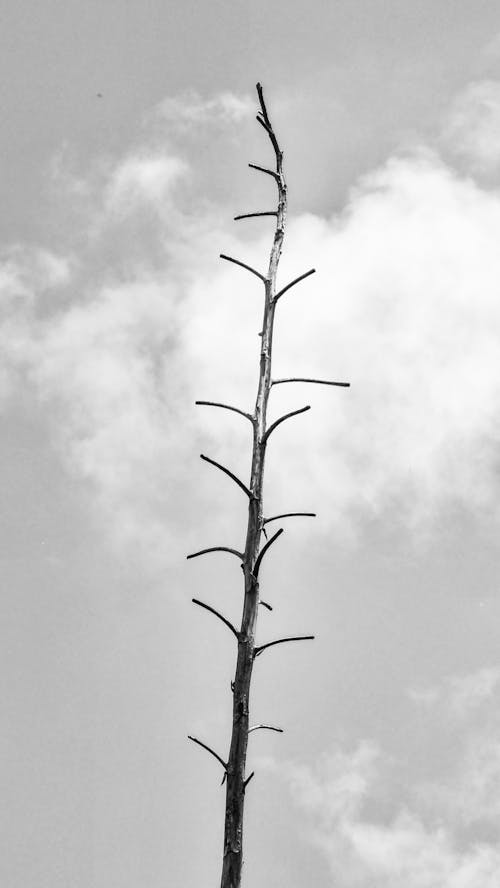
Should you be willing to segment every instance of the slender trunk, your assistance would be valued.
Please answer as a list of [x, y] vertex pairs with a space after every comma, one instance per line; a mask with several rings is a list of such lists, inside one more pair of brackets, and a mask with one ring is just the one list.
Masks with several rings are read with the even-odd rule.
[[273, 174], [278, 188], [278, 202], [276, 214], [276, 225], [267, 274], [264, 282], [265, 298], [262, 329], [258, 387], [253, 420], [253, 441], [247, 533], [243, 562], [244, 584], [244, 605], [238, 641], [238, 653], [233, 689], [233, 711], [232, 734], [227, 770], [224, 847], [221, 888], [240, 888], [243, 859], [243, 824], [249, 718], [250, 690], [254, 659], [256, 654], [255, 637], [259, 604], [259, 583], [254, 571], [259, 554], [264, 521], [263, 510], [263, 493], [267, 422], [267, 405], [272, 382], [271, 375], [273, 330], [276, 302], [276, 276], [284, 237], [287, 205], [287, 191], [282, 166], [283, 158], [270, 123], [260, 87], [258, 86], [262, 115], [262, 121], [275, 151], [276, 170]]

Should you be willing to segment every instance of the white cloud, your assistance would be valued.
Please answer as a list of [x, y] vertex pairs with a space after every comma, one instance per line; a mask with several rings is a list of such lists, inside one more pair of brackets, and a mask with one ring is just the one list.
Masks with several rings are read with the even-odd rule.
[[[392, 159], [358, 183], [344, 212], [326, 219], [307, 214], [290, 220], [280, 276], [283, 283], [314, 264], [319, 272], [285, 295], [278, 308], [274, 373], [346, 378], [353, 382], [350, 390], [286, 387], [271, 396], [274, 415], [309, 400], [316, 409], [277, 432], [270, 445], [268, 496], [274, 507], [318, 508], [324, 528], [355, 523], [359, 515], [397, 512], [397, 524], [428, 530], [441, 509], [456, 503], [476, 514], [499, 517], [498, 442], [500, 435], [500, 375], [498, 371], [500, 253], [497, 245], [500, 216], [500, 196], [459, 175], [427, 149]], [[188, 484], [187, 452], [175, 442], [192, 439], [195, 420], [178, 399], [181, 386], [185, 406], [197, 397], [224, 399], [249, 407], [254, 396], [261, 307], [259, 285], [253, 277], [216, 259], [220, 249], [265, 268], [270, 234], [253, 239], [224, 229], [212, 207], [179, 204], [174, 187], [187, 172], [182, 155], [146, 145], [105, 164], [85, 193], [96, 194], [78, 237], [99, 230], [93, 249], [112, 231], [113, 254], [97, 272], [83, 254], [68, 262], [41, 250], [37, 274], [20, 274], [19, 268], [34, 268], [30, 259], [19, 259], [15, 279], [26, 291], [22, 299], [6, 299], [3, 366], [25, 367], [26, 377], [44, 402], [56, 436], [74, 471], [90, 482], [110, 524], [140, 526], [145, 536], [150, 519], [153, 539], [178, 535], [178, 514], [159, 504], [157, 465], [162, 464], [162, 492], [185, 482], [186, 501], [198, 495]], [[125, 212], [131, 220], [144, 203], [161, 209], [155, 225], [165, 249], [150, 262], [128, 259], [129, 237], [114, 225]], [[247, 100], [221, 96], [209, 101], [180, 102], [182, 112], [167, 104], [166, 115], [185, 114], [202, 140], [205, 119], [233, 120], [246, 113]], [[217, 437], [219, 456], [244, 473], [248, 455], [247, 429]], [[39, 294], [49, 283], [68, 286], [72, 266], [79, 267], [80, 279], [67, 303], [45, 306], [44, 319], [38, 317]], [[200, 421], [214, 442], [221, 417], [211, 418], [206, 411]], [[289, 477], [296, 479], [291, 503]]]
[[500, 667], [486, 667], [465, 675], [449, 677], [440, 684], [427, 688], [411, 689], [409, 694], [415, 703], [427, 706], [439, 705], [441, 710], [446, 710], [447, 716], [452, 715], [461, 718], [469, 717], [484, 704], [489, 702], [498, 690], [500, 683]]
[[455, 100], [448, 115], [444, 130], [444, 141], [455, 154], [468, 160], [476, 173], [494, 173], [500, 168], [500, 82], [495, 80], [484, 80], [470, 84]]
[[255, 101], [247, 95], [239, 95], [229, 92], [223, 92], [210, 99], [203, 99], [195, 90], [188, 90], [183, 95], [165, 98], [155, 109], [155, 115], [179, 129], [194, 128], [201, 126], [226, 125], [232, 123], [237, 123], [255, 113]]
[[131, 212], [140, 202], [147, 202], [151, 204], [163, 204], [170, 196], [173, 188], [181, 178], [185, 176], [188, 168], [186, 163], [177, 157], [164, 155], [143, 154], [126, 156], [114, 170], [107, 188], [105, 204], [111, 212]]

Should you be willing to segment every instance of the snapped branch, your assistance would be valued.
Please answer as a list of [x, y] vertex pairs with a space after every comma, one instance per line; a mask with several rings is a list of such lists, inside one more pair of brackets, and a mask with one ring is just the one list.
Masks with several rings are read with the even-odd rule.
[[195, 400], [195, 405], [211, 406], [226, 409], [233, 412], [237, 413], [248, 419], [254, 425], [254, 419], [252, 415], [236, 407], [219, 402], [214, 402], [203, 400]]
[[288, 642], [306, 640], [312, 640], [316, 637], [313, 635], [308, 635], [306, 636], [300, 636], [283, 638], [272, 641], [260, 646], [255, 647], [254, 652], [254, 659], [258, 656], [266, 649], [273, 646], [284, 643]]
[[234, 625], [215, 609], [209, 605], [197, 599], [193, 598], [192, 602], [205, 609], [213, 614], [217, 617], [229, 628], [236, 638], [239, 641], [239, 634]]
[[274, 385], [285, 383], [295, 382], [310, 383], [333, 386], [344, 387], [350, 387], [350, 382], [340, 382], [320, 379], [310, 378], [283, 378], [271, 381], [271, 386]]
[[210, 747], [206, 744], [191, 735], [187, 735], [190, 740], [204, 749], [209, 752], [212, 756], [218, 760], [227, 773], [227, 763]]
[[279, 182], [279, 175], [274, 171], [269, 169], [253, 163], [249, 163], [248, 166], [253, 169], [260, 171], [273, 177], [275, 181]]
[[253, 770], [247, 779], [244, 781], [243, 787], [244, 791], [251, 780], [254, 776], [255, 772]]
[[249, 499], [253, 498], [251, 492], [243, 482], [235, 475], [228, 469], [222, 465], [208, 457], [200, 453], [200, 458], [205, 461], [218, 468], [229, 477], [245, 492]]
[[270, 522], [276, 520], [287, 517], [299, 517], [297, 516], [306, 517], [316, 517], [316, 513], [308, 512], [292, 512], [290, 513], [284, 513], [277, 515], [264, 519], [263, 525], [265, 525]]
[[262, 442], [265, 445], [268, 439], [272, 433], [281, 423], [290, 418], [303, 413], [311, 409], [310, 404], [304, 407], [290, 412], [282, 416], [273, 423], [266, 432], [263, 437]]
[[275, 304], [281, 296], [282, 296], [290, 289], [298, 283], [317, 271], [313, 268], [298, 277], [291, 282], [279, 291], [275, 296], [273, 300]]
[[187, 560], [192, 559], [205, 554], [218, 551], [227, 552], [233, 554], [238, 557], [239, 560], [243, 561], [243, 553], [239, 552], [239, 551], [229, 547], [218, 546], [216, 547], [212, 547], [201, 550], [186, 556]]
[[283, 532], [283, 528], [280, 528], [266, 543], [260, 552], [258, 556], [255, 564], [253, 573], [255, 578], [257, 579], [262, 560], [267, 551], [270, 547], [275, 541]]
[[252, 726], [248, 729], [248, 733], [251, 733], [253, 731], [262, 729], [269, 730], [282, 733], [284, 732], [282, 728], [277, 727], [265, 724], [261, 724]]
[[247, 264], [241, 261], [229, 256], [225, 254], [220, 254], [220, 258], [233, 263], [244, 268], [252, 273], [265, 283], [266, 281], [265, 276], [255, 269]]
[[264, 211], [262, 212], [255, 212], [243, 214], [238, 215], [234, 217], [234, 221], [237, 221], [250, 218], [263, 217], [270, 216], [277, 217], [277, 211]]
[[268, 603], [260, 599], [259, 604], [270, 611], [274, 610], [273, 609], [273, 607]]

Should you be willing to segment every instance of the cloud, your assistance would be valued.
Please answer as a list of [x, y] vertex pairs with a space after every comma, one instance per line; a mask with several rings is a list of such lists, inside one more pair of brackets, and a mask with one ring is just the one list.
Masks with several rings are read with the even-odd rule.
[[476, 710], [484, 704], [489, 703], [499, 688], [500, 682], [500, 667], [484, 667], [472, 673], [461, 676], [452, 676], [440, 684], [427, 688], [410, 690], [409, 694], [415, 703], [429, 707], [439, 705], [440, 709], [445, 709], [448, 716], [453, 715], [459, 718], [469, 717]]
[[249, 95], [238, 95], [227, 91], [221, 93], [210, 99], [204, 99], [194, 90], [189, 90], [181, 95], [173, 97], [168, 97], [158, 104], [152, 113], [179, 130], [218, 125], [225, 126], [229, 124], [241, 122], [255, 113], [255, 102]]
[[[282, 386], [272, 392], [272, 417], [310, 401], [314, 411], [278, 429], [269, 447], [268, 502], [273, 509], [317, 508], [325, 531], [357, 525], [363, 516], [397, 515], [398, 526], [428, 531], [445, 508], [457, 505], [494, 522], [499, 518], [498, 443], [500, 436], [500, 377], [498, 370], [500, 256], [496, 233], [500, 228], [500, 196], [454, 170], [429, 148], [416, 146], [412, 152], [391, 159], [355, 184], [345, 209], [326, 218], [310, 214], [290, 218], [280, 274], [282, 284], [314, 265], [319, 271], [280, 300], [275, 343], [275, 374], [350, 379], [351, 390]], [[135, 528], [170, 551], [187, 525], [181, 515], [210, 495], [193, 471], [186, 443], [201, 438], [215, 446], [214, 454], [245, 476], [248, 459], [248, 431], [206, 411], [195, 419], [188, 407], [196, 397], [227, 400], [249, 409], [255, 394], [261, 305], [258, 283], [248, 274], [217, 259], [221, 250], [264, 268], [270, 244], [269, 228], [230, 229], [210, 202], [197, 204], [180, 143], [175, 152], [144, 132], [142, 144], [89, 170], [88, 186], [78, 190], [89, 199], [66, 258], [44, 246], [34, 266], [31, 249], [21, 247], [2, 273], [10, 276], [4, 303], [4, 378], [29, 387], [46, 407], [46, 417], [68, 468], [90, 486], [111, 537], [130, 539]], [[168, 100], [161, 113], [188, 123], [202, 164], [205, 120], [216, 119], [223, 128], [246, 114], [248, 100], [222, 95], [204, 102], [196, 97]], [[140, 230], [144, 205], [155, 208], [155, 224]], [[65, 292], [64, 301], [45, 300], [47, 282]], [[138, 227], [121, 227], [124, 214]], [[182, 489], [182, 510], [172, 508]], [[295, 478], [292, 501], [288, 478]], [[175, 189], [183, 179], [183, 196]]]
[[106, 190], [105, 204], [110, 212], [130, 212], [139, 204], [143, 202], [162, 205], [171, 195], [172, 189], [182, 177], [186, 175], [188, 167], [180, 158], [174, 156], [145, 154], [126, 156], [114, 170]]
[[497, 172], [500, 166], [500, 82], [493, 80], [484, 80], [470, 84], [457, 96], [453, 103], [445, 123], [443, 139], [455, 155], [467, 159], [475, 173], [491, 174]]
[[351, 754], [337, 749], [311, 767], [293, 763], [267, 763], [268, 770], [281, 776], [288, 784], [293, 798], [306, 817], [305, 837], [322, 851], [329, 863], [333, 884], [339, 888], [494, 888], [500, 877], [500, 844], [489, 829], [484, 836], [468, 834], [465, 830], [481, 813], [498, 834], [498, 748], [477, 747], [473, 768], [466, 754], [458, 763], [452, 792], [439, 784], [428, 783], [424, 787], [412, 786], [406, 789], [407, 803], [399, 797], [388, 804], [386, 784], [390, 782], [391, 760], [372, 744], [364, 741]]

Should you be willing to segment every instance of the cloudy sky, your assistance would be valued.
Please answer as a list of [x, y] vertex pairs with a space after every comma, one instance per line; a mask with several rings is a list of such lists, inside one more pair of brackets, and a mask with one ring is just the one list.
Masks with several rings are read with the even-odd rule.
[[192, 733], [227, 754], [235, 647], [228, 632], [189, 602], [197, 594], [238, 621], [242, 576], [236, 560], [222, 556], [186, 562], [186, 553], [210, 545], [242, 546], [246, 501], [231, 483], [198, 459], [202, 451], [247, 476], [250, 456], [248, 429], [237, 416], [193, 406], [196, 398], [224, 400], [249, 409], [255, 396], [262, 292], [252, 277], [217, 258], [223, 251], [264, 269], [270, 244], [271, 222], [232, 223], [235, 213], [268, 208], [274, 189], [246, 164], [270, 161], [268, 143], [255, 121], [255, 82], [261, 79], [285, 156], [291, 211], [280, 276], [283, 283], [314, 265], [318, 272], [279, 302], [275, 373], [350, 379], [349, 390], [296, 386], [272, 392], [271, 414], [311, 403], [313, 410], [279, 430], [268, 453], [266, 511], [315, 510], [316, 521], [291, 521], [263, 568], [262, 587], [275, 609], [260, 616], [259, 641], [283, 634], [316, 633], [316, 642], [271, 650], [255, 667], [253, 693], [254, 720], [279, 724], [285, 734], [253, 733], [249, 765], [257, 772], [247, 795], [245, 885], [301, 888], [496, 888], [500, 882], [500, 604], [498, 543], [500, 523], [500, 0], [350, 0], [291, 2], [80, 0], [4, 0], [1, 31], [0, 234], [1, 581], [2, 787], [2, 884], [11, 888], [153, 888], [219, 884], [224, 798], [217, 764], [185, 739]]

